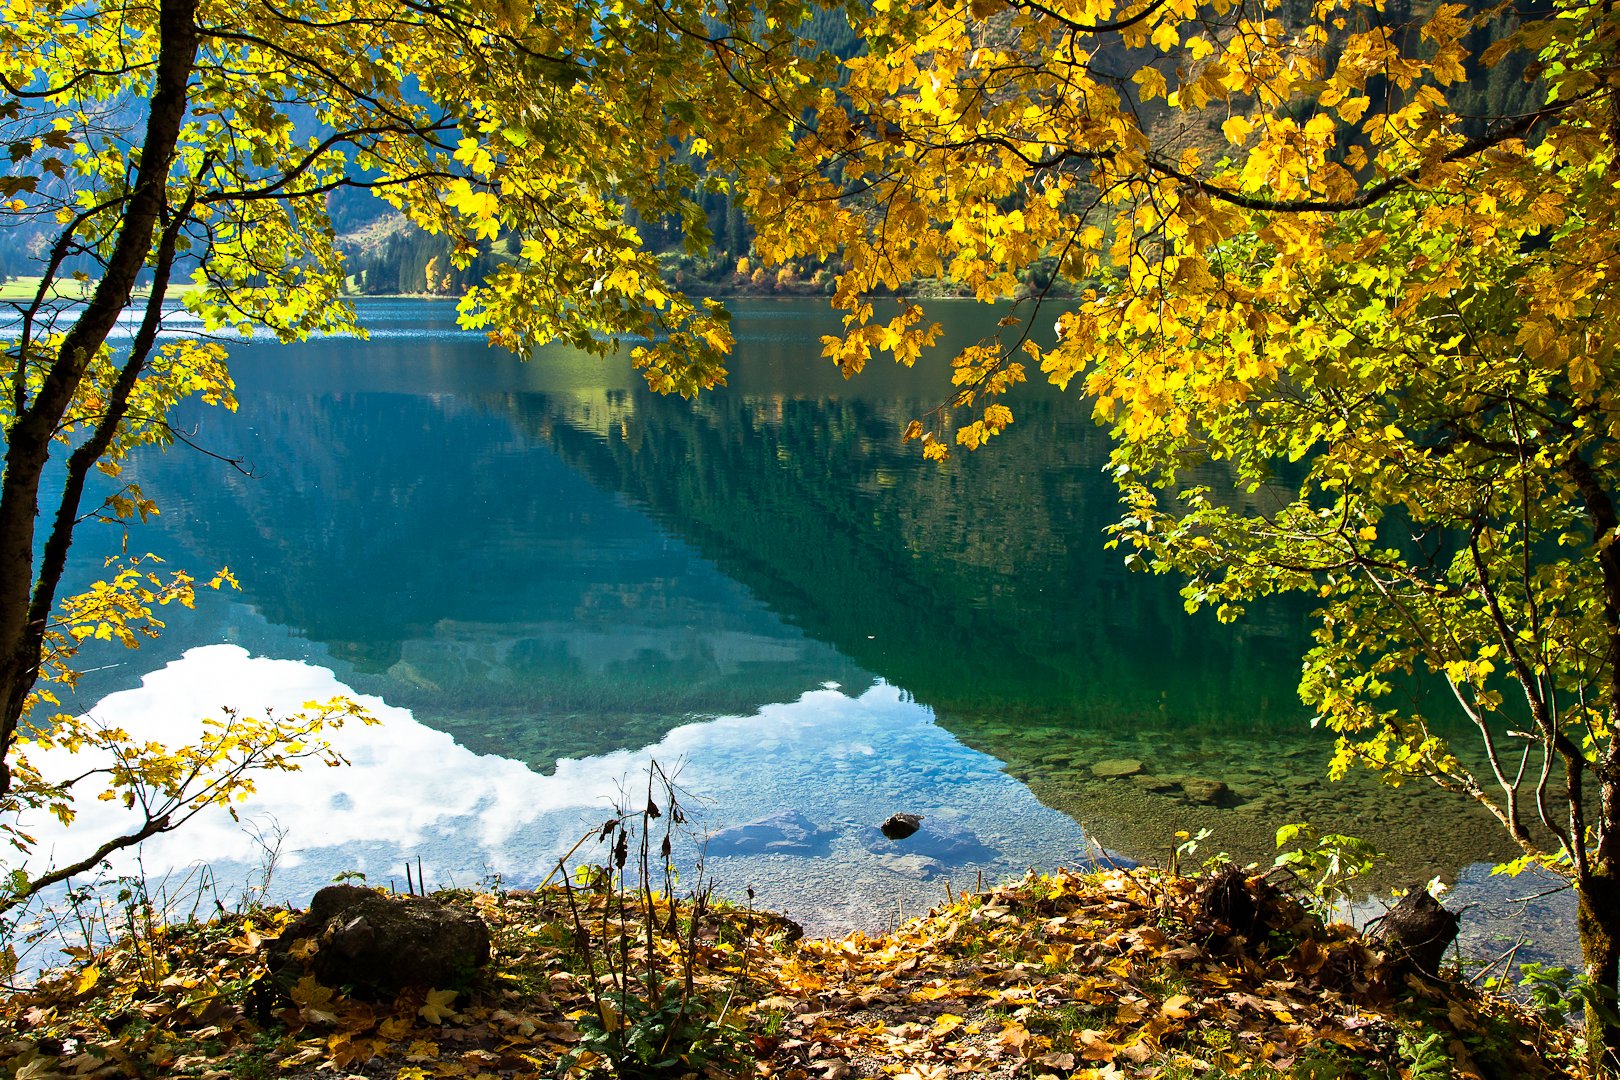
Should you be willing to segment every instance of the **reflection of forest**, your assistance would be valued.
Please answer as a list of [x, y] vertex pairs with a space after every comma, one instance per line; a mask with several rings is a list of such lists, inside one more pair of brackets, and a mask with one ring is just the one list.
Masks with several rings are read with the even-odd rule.
[[559, 454], [601, 486], [642, 503], [785, 618], [944, 713], [964, 709], [1054, 715], [1087, 727], [1150, 726], [1238, 731], [1297, 726], [1304, 712], [1293, 692], [1303, 625], [1295, 613], [1277, 604], [1233, 629], [1185, 615], [1173, 582], [1133, 573], [1104, 544], [1103, 530], [1116, 511], [1112, 487], [1101, 472], [1107, 444], [1075, 402], [1044, 395], [1018, 405], [1019, 424], [991, 449], [940, 468], [923, 463], [896, 437], [917, 403], [844, 396], [813, 399], [720, 393], [696, 407], [634, 392], [613, 402], [512, 395], [503, 405], [524, 429], [547, 438]]
[[[961, 740], [1002, 760], [1046, 802], [1076, 816], [1113, 847], [1146, 854], [1177, 828], [1217, 827], [1220, 846], [1261, 858], [1276, 824], [1308, 816], [1325, 828], [1412, 836], [1408, 866], [1447, 870], [1486, 855], [1492, 831], [1454, 802], [1321, 782], [1327, 742], [1309, 731], [1294, 689], [1305, 626], [1301, 609], [1273, 604], [1233, 628], [1184, 614], [1174, 581], [1131, 572], [1102, 543], [1117, 506], [1103, 468], [1107, 444], [1081, 402], [1037, 388], [1020, 395], [1017, 425], [987, 450], [934, 468], [897, 440], [903, 424], [932, 404], [905, 374], [873, 370], [852, 385], [802, 363], [816, 330], [783, 305], [781, 343], [757, 338], [726, 388], [692, 403], [651, 396], [629, 367], [555, 356], [525, 368], [493, 359], [465, 339], [256, 353], [238, 367], [244, 413], [200, 433], [210, 449], [252, 462], [252, 480], [197, 455], [173, 454], [137, 468], [193, 566], [233, 565], [260, 615], [323, 644], [355, 669], [344, 676], [480, 751], [518, 757], [545, 771], [558, 759], [651, 744], [692, 715], [747, 714], [831, 680], [859, 688], [876, 673], [921, 701]], [[1120, 757], [1142, 762], [1136, 775], [1093, 777], [1093, 765]]]
[[[1393, 792], [1365, 773], [1331, 785], [1325, 778], [1329, 739], [1310, 730], [1294, 689], [1305, 636], [1303, 609], [1277, 603], [1232, 628], [1186, 615], [1173, 582], [1132, 573], [1102, 544], [1117, 505], [1101, 469], [1108, 448], [1078, 403], [1038, 394], [1018, 405], [1018, 426], [990, 449], [942, 470], [922, 463], [897, 438], [917, 403], [846, 396], [809, 400], [782, 394], [721, 393], [695, 407], [631, 391], [606, 398], [511, 396], [500, 406], [600, 486], [630, 495], [789, 620], [932, 707], [939, 722], [968, 744], [1000, 758], [1047, 803], [1080, 819], [1103, 843], [1140, 856], [1161, 850], [1176, 830], [1213, 829], [1204, 849], [1269, 863], [1278, 825], [1308, 819], [1324, 832], [1365, 833], [1391, 852], [1388, 880], [1452, 873], [1461, 865], [1511, 855], [1479, 809], [1425, 785]], [[1139, 765], [1132, 776], [1094, 776], [1093, 766], [1122, 761]]]
[[558, 759], [651, 744], [692, 715], [749, 714], [766, 702], [789, 701], [827, 681], [861, 682], [870, 678], [825, 645], [808, 639], [628, 506], [514, 433], [506, 419], [456, 397], [364, 392], [332, 395], [245, 392], [242, 419], [210, 433], [211, 448], [252, 462], [256, 475], [244, 476], [197, 455], [177, 454], [143, 463], [140, 480], [163, 501], [166, 530], [188, 548], [187, 565], [232, 565], [243, 582], [243, 597], [266, 619], [321, 643], [353, 669], [343, 674], [361, 691], [379, 694], [479, 751], [518, 757], [545, 771]]
[[[1019, 405], [1019, 424], [990, 450], [937, 469], [897, 442], [896, 432], [922, 405], [879, 376], [849, 387], [765, 363], [737, 371], [735, 385], [693, 403], [652, 396], [631, 373], [551, 366], [541, 384], [503, 391], [472, 349], [459, 366], [439, 351], [393, 356], [372, 344], [362, 354], [241, 364], [243, 414], [203, 432], [214, 451], [247, 459], [257, 474], [249, 478], [196, 455], [170, 454], [142, 471], [165, 508], [164, 521], [203, 565], [232, 564], [263, 617], [324, 643], [362, 677], [388, 678], [391, 701], [436, 713], [588, 712], [606, 701], [633, 713], [745, 711], [862, 670], [879, 674], [966, 728], [980, 715], [1109, 730], [1125, 725], [1244, 731], [1297, 728], [1302, 711], [1293, 692], [1298, 625], [1279, 614], [1232, 629], [1184, 616], [1172, 582], [1131, 573], [1101, 543], [1115, 500], [1101, 467], [1107, 447], [1076, 401], [1037, 392]], [[646, 508], [726, 576], [671, 548], [625, 499]], [[756, 638], [758, 661], [718, 663], [740, 636]], [[601, 663], [614, 635], [639, 642], [634, 654]]]

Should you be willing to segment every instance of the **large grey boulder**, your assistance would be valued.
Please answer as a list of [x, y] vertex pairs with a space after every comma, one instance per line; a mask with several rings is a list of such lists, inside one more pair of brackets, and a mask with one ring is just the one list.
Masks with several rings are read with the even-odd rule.
[[426, 898], [393, 896], [360, 886], [332, 885], [317, 891], [307, 911], [291, 923], [279, 938], [266, 944], [269, 966], [281, 982], [301, 967], [327, 986], [354, 988], [358, 992], [390, 993], [411, 985], [442, 989], [462, 985], [491, 958], [488, 927], [476, 915]]
[[786, 811], [721, 830], [710, 837], [705, 850], [711, 856], [746, 855], [772, 853], [803, 855], [826, 855], [833, 833], [818, 826], [797, 811]]

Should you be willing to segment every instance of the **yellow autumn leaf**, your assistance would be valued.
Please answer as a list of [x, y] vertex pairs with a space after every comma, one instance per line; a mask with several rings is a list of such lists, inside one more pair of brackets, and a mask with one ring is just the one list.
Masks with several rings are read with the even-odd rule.
[[1080, 1055], [1083, 1060], [1099, 1062], [1111, 1061], [1118, 1052], [1117, 1048], [1098, 1031], [1086, 1028], [1079, 1033]]
[[440, 1056], [440, 1049], [438, 1044], [430, 1040], [419, 1039], [413, 1041], [405, 1048], [404, 1053], [405, 1060], [412, 1062], [427, 1062], [436, 1061]]
[[1162, 1015], [1174, 1019], [1183, 1019], [1189, 1016], [1191, 1012], [1185, 1007], [1191, 1003], [1191, 998], [1183, 994], [1177, 994], [1167, 999], [1161, 1006], [1160, 1011]]
[[1371, 104], [1371, 99], [1364, 95], [1346, 97], [1337, 104], [1336, 109], [1342, 121], [1348, 124], [1353, 124], [1360, 120], [1367, 112]]
[[1033, 1038], [1032, 1033], [1022, 1024], [1015, 1020], [1009, 1020], [1004, 1023], [1001, 1031], [997, 1037], [997, 1042], [1006, 1049], [1023, 1056], [1029, 1048]]
[[1249, 118], [1238, 115], [1238, 117], [1226, 117], [1225, 123], [1221, 123], [1220, 132], [1226, 136], [1226, 140], [1235, 146], [1243, 146], [1243, 140], [1249, 138], [1249, 131], [1255, 130]]
[[458, 994], [454, 990], [430, 990], [423, 1005], [418, 1008], [418, 1015], [426, 1022], [437, 1025], [448, 1019], [453, 1020], [459, 1018], [453, 1007]]
[[334, 1002], [334, 991], [318, 982], [313, 974], [305, 975], [288, 993], [295, 1005], [299, 1006], [300, 1016], [309, 1023], [336, 1023], [338, 1019]]
[[1164, 75], [1151, 66], [1143, 66], [1132, 77], [1132, 81], [1139, 86], [1142, 100], [1149, 101], [1167, 96], [1167, 85]]

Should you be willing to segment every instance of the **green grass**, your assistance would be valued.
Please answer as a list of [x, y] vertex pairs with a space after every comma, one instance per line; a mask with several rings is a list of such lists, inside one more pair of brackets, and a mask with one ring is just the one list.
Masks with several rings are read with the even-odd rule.
[[[0, 302], [32, 301], [37, 292], [41, 279], [38, 275], [15, 277], [0, 283]], [[56, 282], [52, 290], [52, 298], [62, 300], [77, 300], [86, 298], [95, 287], [96, 281], [78, 281], [68, 276]], [[188, 281], [171, 283], [167, 293], [168, 299], [180, 299], [195, 287]], [[149, 291], [145, 286], [135, 290], [135, 297], [144, 297]]]
[[[0, 282], [0, 301], [32, 300], [37, 291], [41, 280], [38, 276], [13, 277], [5, 282]], [[79, 299], [86, 296], [91, 284], [68, 279], [57, 284], [53, 291], [54, 297], [62, 299]]]

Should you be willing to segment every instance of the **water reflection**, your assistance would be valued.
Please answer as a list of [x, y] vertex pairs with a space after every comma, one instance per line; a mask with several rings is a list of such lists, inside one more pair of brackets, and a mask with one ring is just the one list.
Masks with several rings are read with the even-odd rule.
[[[489, 355], [476, 338], [451, 338], [430, 318], [415, 340], [397, 326], [379, 340], [244, 351], [236, 364], [243, 407], [239, 416], [198, 415], [197, 437], [212, 450], [250, 463], [251, 480], [198, 456], [168, 455], [138, 469], [191, 558], [233, 564], [266, 619], [298, 628], [370, 676], [396, 669], [391, 689], [444, 687], [447, 711], [536, 682], [535, 666], [555, 668], [553, 683], [653, 679], [636, 693], [671, 715], [702, 707], [692, 687], [801, 665], [783, 684], [753, 689], [753, 704], [782, 698], [785, 685], [848, 678], [850, 660], [936, 705], [1066, 713], [1071, 723], [1241, 730], [1296, 728], [1302, 711], [1293, 697], [1299, 615], [1278, 607], [1232, 632], [1184, 616], [1172, 582], [1131, 574], [1100, 543], [1116, 504], [1101, 471], [1107, 446], [1076, 401], [1037, 391], [1018, 403], [1020, 422], [991, 452], [934, 469], [897, 441], [899, 426], [931, 405], [921, 382], [876, 369], [849, 385], [813, 357], [827, 316], [807, 305], [774, 305], [744, 312], [733, 385], [694, 403], [650, 395], [630, 367], [551, 352], [525, 367]], [[502, 658], [492, 665], [474, 641], [485, 640]], [[703, 652], [736, 658], [716, 667]]]
[[[1011, 876], [1030, 866], [1077, 865], [1088, 857], [1084, 836], [1072, 820], [1040, 804], [993, 759], [968, 748], [934, 724], [929, 711], [881, 682], [854, 694], [829, 686], [753, 713], [675, 725], [652, 745], [556, 762], [553, 775], [541, 777], [515, 760], [476, 753], [379, 698], [362, 698], [377, 726], [349, 725], [332, 740], [351, 763], [348, 769], [265, 775], [241, 812], [270, 832], [285, 832], [271, 895], [298, 903], [339, 873], [360, 871], [372, 882], [403, 881], [403, 864], [420, 858], [428, 883], [468, 885], [498, 876], [514, 888], [536, 883], [584, 832], [599, 824], [627, 782], [633, 783], [652, 759], [678, 771], [694, 817], [694, 837], [790, 811], [825, 833], [825, 842], [812, 854], [732, 854], [709, 859], [724, 893], [738, 897], [750, 885], [766, 907], [789, 910], [816, 933], [887, 926], [902, 912], [920, 913], [943, 896], [942, 878], [962, 884]], [[198, 720], [228, 707], [286, 715], [304, 703], [350, 692], [329, 670], [300, 662], [254, 658], [236, 645], [200, 647], [145, 678], [141, 687], [107, 696], [93, 710], [102, 722], [123, 727], [135, 738], [171, 742], [194, 736]], [[251, 880], [263, 855], [244, 843], [241, 826], [222, 810], [146, 843], [142, 859], [149, 872], [209, 863], [222, 882]], [[902, 862], [900, 845], [872, 843], [873, 825], [898, 808], [919, 812], [954, 836], [974, 838], [958, 859]], [[120, 806], [93, 802], [82, 807], [75, 836], [105, 836], [124, 824]], [[59, 826], [46, 819], [34, 823], [44, 851], [68, 840]]]
[[[1269, 862], [1276, 825], [1308, 817], [1322, 829], [1372, 834], [1396, 854], [1397, 878], [1418, 880], [1507, 854], [1494, 823], [1449, 796], [1411, 786], [1393, 794], [1369, 782], [1326, 784], [1327, 740], [1310, 732], [1293, 688], [1304, 634], [1302, 610], [1274, 604], [1234, 629], [1185, 615], [1173, 581], [1129, 573], [1101, 541], [1116, 505], [1102, 467], [1108, 447], [1078, 400], [1033, 387], [1014, 404], [1020, 420], [991, 450], [934, 469], [897, 441], [904, 422], [931, 409], [938, 384], [879, 367], [848, 384], [816, 358], [832, 317], [811, 304], [752, 304], [738, 318], [739, 354], [730, 387], [692, 403], [650, 395], [630, 365], [551, 351], [525, 366], [487, 352], [477, 336], [455, 334], [448, 305], [392, 304], [370, 310], [377, 338], [239, 351], [240, 415], [196, 415], [195, 440], [253, 466], [251, 479], [195, 454], [143, 459], [133, 471], [165, 510], [156, 544], [194, 569], [229, 563], [241, 576], [250, 613], [219, 599], [174, 627], [146, 668], [194, 644], [291, 632], [263, 651], [312, 659], [474, 752], [516, 760], [543, 774], [577, 760], [661, 744], [695, 717], [764, 716], [827, 683], [898, 686], [961, 742], [1002, 762], [1037, 795], [1115, 849], [1152, 855], [1179, 829], [1214, 828], [1213, 849]], [[811, 743], [785, 742], [772, 761], [829, 800], [867, 800], [879, 821], [883, 772], [915, 764], [907, 741], [874, 741], [876, 768], [830, 785]], [[1012, 782], [996, 770], [973, 770], [953, 782], [964, 801]], [[984, 323], [977, 311], [945, 307], [950, 335], [971, 338]], [[1011, 831], [1036, 844], [1054, 820], [1047, 812]], [[100, 692], [132, 684], [128, 666], [91, 683]]]

